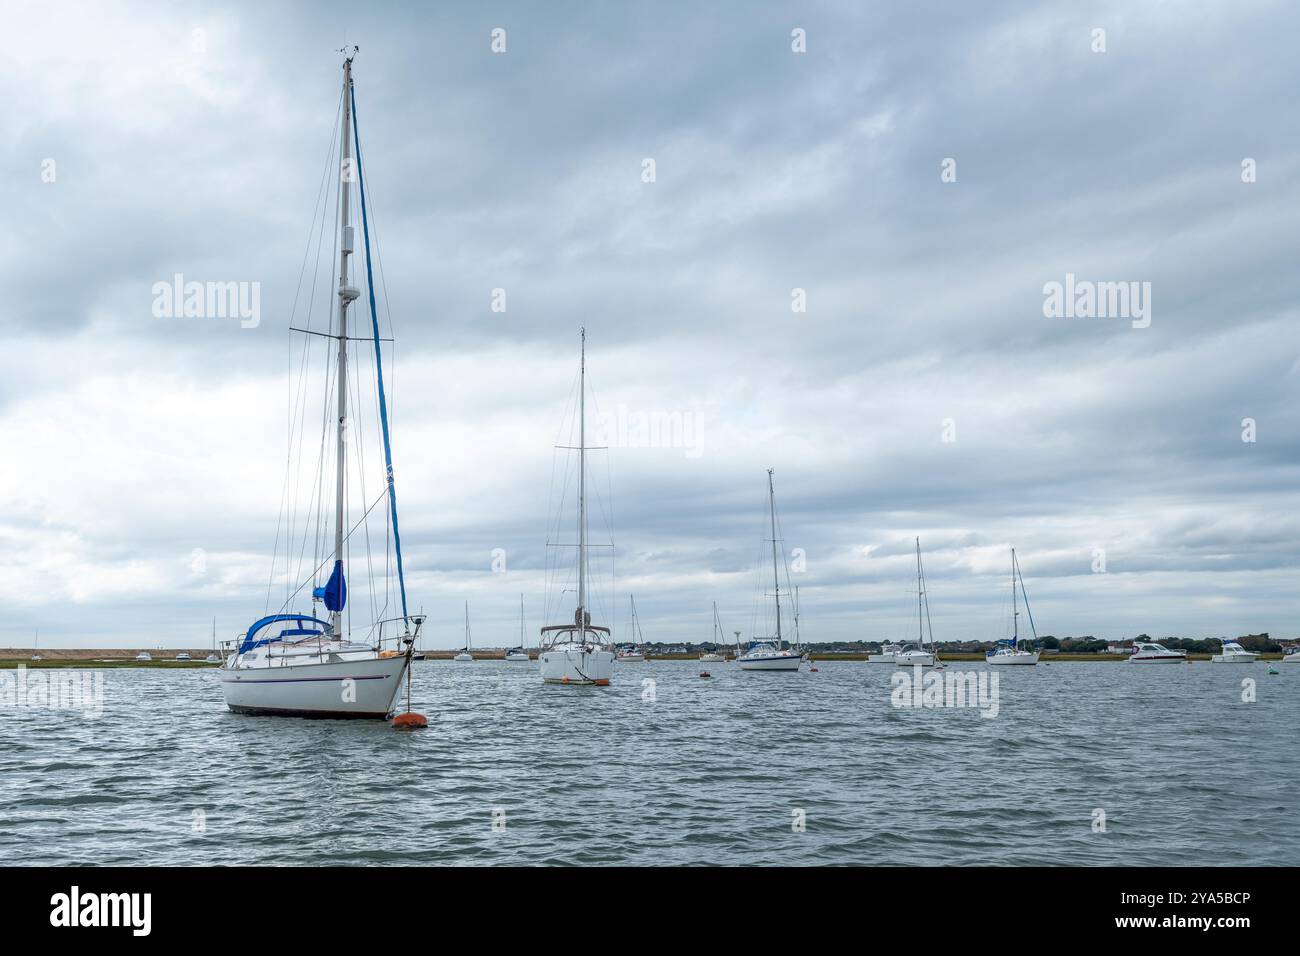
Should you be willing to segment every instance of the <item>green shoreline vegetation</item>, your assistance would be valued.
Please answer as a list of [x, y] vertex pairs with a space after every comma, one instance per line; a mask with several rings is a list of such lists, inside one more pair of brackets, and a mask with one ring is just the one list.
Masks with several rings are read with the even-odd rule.
[[[66, 668], [70, 667], [121, 668], [139, 667], [180, 669], [217, 667], [219, 663], [206, 661], [207, 649], [190, 649], [191, 661], [178, 661], [173, 658], [185, 649], [148, 650], [158, 658], [148, 661], [134, 660], [140, 649], [43, 649], [41, 661], [31, 661], [31, 650], [0, 648], [0, 668]], [[1142, 633], [1135, 638], [1111, 642], [1087, 636], [1059, 638], [1049, 636], [1023, 643], [1043, 652], [1039, 663], [1068, 662], [1121, 662], [1127, 660], [1133, 640], [1158, 642], [1169, 648], [1187, 651], [1188, 661], [1209, 661], [1221, 648], [1219, 639], [1152, 638]], [[866, 661], [869, 655], [880, 651], [883, 642], [854, 641], [803, 645], [813, 661]], [[647, 660], [697, 661], [700, 653], [715, 652], [734, 654], [734, 645], [657, 643], [645, 646]], [[976, 662], [984, 660], [985, 653], [994, 646], [993, 642], [942, 642], [936, 647], [942, 659], [951, 662]], [[1265, 633], [1235, 638], [1245, 649], [1260, 654], [1260, 661], [1281, 660], [1284, 646]], [[425, 650], [426, 661], [450, 660], [457, 650]], [[506, 650], [475, 650], [475, 656], [482, 660], [502, 659]]]

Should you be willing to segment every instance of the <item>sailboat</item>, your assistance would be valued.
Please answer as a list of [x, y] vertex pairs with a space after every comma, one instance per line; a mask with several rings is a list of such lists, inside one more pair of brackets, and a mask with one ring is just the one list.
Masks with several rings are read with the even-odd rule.
[[465, 605], [465, 644], [464, 649], [453, 657], [453, 661], [458, 662], [472, 662], [474, 659], [471, 653], [471, 639], [469, 618], [468, 611], [468, 603], [466, 600]]
[[586, 489], [585, 402], [585, 327], [581, 332], [579, 387], [579, 455], [578, 484], [577, 603], [572, 622], [542, 627], [541, 632], [539, 659], [542, 681], [549, 683], [597, 685], [604, 686], [611, 682], [615, 656], [608, 627], [593, 625], [588, 607], [588, 539]]
[[524, 607], [524, 597], [522, 593], [520, 596], [520, 643], [519, 647], [509, 650], [505, 656], [505, 661], [518, 662], [529, 662], [530, 658], [527, 651], [525, 636]]
[[1021, 593], [1024, 597], [1026, 611], [1036, 643], [1037, 638], [1033, 620], [1014, 548], [1011, 548], [1011, 585], [1013, 601], [1013, 637], [998, 641], [986, 654], [986, 662], [990, 665], [1037, 665], [1040, 651], [1019, 648], [1018, 622], [1017, 581]]
[[39, 630], [37, 629], [35, 633], [33, 652], [30, 659], [34, 662], [39, 662], [43, 660], [42, 656], [39, 653]]
[[[227, 705], [239, 713], [312, 717], [386, 719], [393, 711], [425, 616], [408, 613], [374, 283], [362, 158], [356, 121], [356, 100], [352, 77], [354, 49], [344, 59], [339, 133], [338, 222], [337, 325], [328, 332], [309, 332], [337, 341], [333, 390], [338, 402], [334, 423], [335, 450], [333, 549], [273, 614], [265, 614], [247, 629], [218, 671]], [[349, 613], [345, 621], [348, 587], [345, 569], [346, 549], [361, 521], [349, 529], [346, 462], [349, 419], [348, 341], [373, 341], [378, 414], [382, 430], [385, 477], [383, 492], [372, 502], [363, 502], [363, 521], [386, 496], [400, 597], [400, 616], [377, 620]], [[349, 328], [349, 308], [361, 293], [348, 279], [356, 239], [350, 209], [354, 183], [360, 201], [371, 323], [370, 333], [358, 338]], [[314, 606], [309, 612], [292, 609], [308, 588]], [[313, 586], [328, 566], [330, 575], [323, 586]], [[374, 615], [381, 618], [389, 605], [385, 599]], [[315, 603], [323, 603], [327, 618], [318, 616]], [[358, 536], [358, 547], [365, 547], [364, 534]], [[328, 407], [330, 387], [327, 383], [325, 401]]]
[[625, 662], [644, 662], [646, 658], [644, 652], [645, 644], [635, 606], [634, 596], [630, 595], [632, 633], [635, 643], [631, 646], [620, 649], [617, 654], [617, 660]]
[[795, 649], [785, 647], [782, 633], [778, 559], [774, 488], [773, 478], [774, 470], [769, 468], [768, 473], [773, 572], [775, 589], [774, 594], [776, 617], [776, 631], [774, 639], [754, 640], [737, 659], [742, 670], [769, 671], [798, 671], [802, 660], [802, 654]]
[[[918, 641], [916, 645], [895, 653], [894, 662], [901, 666], [941, 666], [934, 648], [934, 643], [928, 605], [928, 596], [926, 592], [918, 536], [916, 544], [918, 594]], [[927, 651], [925, 638], [927, 628], [929, 632], [929, 648]]]
[[715, 600], [713, 603], [713, 621], [714, 625], [713, 640], [713, 644], [716, 649], [712, 652], [701, 654], [699, 660], [703, 662], [715, 663], [728, 661], [726, 655], [718, 650], [720, 646], [719, 641], [719, 637], [721, 633], [721, 628], [720, 621]]

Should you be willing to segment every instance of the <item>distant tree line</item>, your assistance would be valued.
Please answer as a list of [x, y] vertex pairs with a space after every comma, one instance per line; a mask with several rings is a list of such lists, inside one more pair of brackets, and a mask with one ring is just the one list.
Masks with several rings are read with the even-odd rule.
[[[1130, 647], [1134, 641], [1155, 641], [1173, 649], [1182, 649], [1190, 653], [1205, 654], [1219, 653], [1222, 646], [1219, 639], [1209, 638], [1152, 637], [1146, 634], [1140, 634], [1133, 638], [1108, 641], [1090, 635], [1059, 637], [1051, 635], [1044, 636], [1035, 641], [1024, 639], [1024, 643], [1040, 649], [1070, 654], [1104, 653], [1112, 643]], [[875, 653], [881, 650], [883, 642], [857, 640], [836, 642], [804, 643], [804, 647], [811, 651], [823, 653]], [[1259, 653], [1280, 653], [1283, 645], [1271, 638], [1268, 632], [1235, 637], [1245, 649]], [[703, 642], [699, 643], [655, 643], [647, 645], [647, 650], [662, 652], [669, 647], [685, 647], [689, 653], [694, 653], [727, 649], [735, 644]], [[941, 641], [943, 649], [957, 653], [985, 653], [996, 645], [994, 641]]]

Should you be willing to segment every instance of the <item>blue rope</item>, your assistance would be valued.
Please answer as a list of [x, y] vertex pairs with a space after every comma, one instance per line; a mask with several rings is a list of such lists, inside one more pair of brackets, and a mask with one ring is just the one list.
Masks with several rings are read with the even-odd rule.
[[383, 376], [379, 326], [377, 316], [368, 230], [368, 221], [358, 129], [356, 119], [355, 89], [350, 91], [353, 120], [354, 142], [356, 151], [358, 182], [362, 209], [363, 235], [366, 257], [367, 281], [377, 369], [378, 392], [389, 497], [403, 618], [408, 619], [407, 603], [395, 491], [388, 415]]

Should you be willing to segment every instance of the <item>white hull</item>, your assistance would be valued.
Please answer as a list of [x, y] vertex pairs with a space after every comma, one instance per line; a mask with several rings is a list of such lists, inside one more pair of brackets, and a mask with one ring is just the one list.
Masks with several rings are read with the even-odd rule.
[[1129, 663], [1142, 664], [1171, 663], [1185, 663], [1187, 659], [1183, 656], [1175, 656], [1171, 655], [1167, 656], [1162, 655], [1160, 656], [1150, 656], [1140, 657], [1132, 656], [1127, 659]]
[[645, 657], [641, 654], [621, 654], [617, 656], [617, 660], [623, 662], [645, 662]]
[[900, 666], [933, 666], [935, 663], [935, 658], [933, 654], [921, 652], [914, 652], [895, 655], [895, 663]]
[[987, 657], [986, 661], [989, 665], [998, 666], [1031, 665], [1036, 665], [1039, 661], [1039, 652], [1022, 652], [1011, 654], [1003, 654]]
[[1283, 656], [1282, 663], [1300, 664], [1300, 654], [1292, 654]]
[[700, 662], [713, 663], [726, 662], [726, 657], [718, 654], [704, 654], [699, 657]]
[[589, 645], [558, 645], [542, 651], [538, 658], [542, 679], [546, 683], [605, 686], [610, 683], [616, 657], [614, 652]]
[[472, 662], [474, 659], [472, 655], [464, 652], [456, 654], [453, 658], [453, 661], [458, 662]]
[[530, 657], [525, 654], [510, 653], [505, 656], [504, 660], [511, 662], [523, 662], [525, 663], [530, 662]]
[[404, 655], [331, 663], [306, 663], [266, 667], [231, 668], [224, 666], [218, 671], [226, 701], [231, 710], [242, 713], [313, 717], [385, 719], [392, 711], [401, 689], [407, 663]]
[[768, 656], [753, 658], [742, 656], [737, 659], [741, 669], [749, 671], [798, 671], [802, 662], [801, 656], [796, 655], [788, 656]]
[[1210, 660], [1214, 663], [1239, 664], [1245, 664], [1254, 663], [1258, 658], [1257, 654], [1249, 652], [1241, 652], [1237, 653], [1214, 655]]
[[897, 663], [897, 656], [892, 653], [878, 653], [868, 655], [867, 662], [872, 663], [893, 664]]

